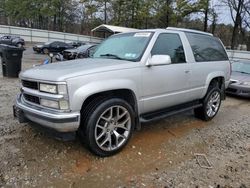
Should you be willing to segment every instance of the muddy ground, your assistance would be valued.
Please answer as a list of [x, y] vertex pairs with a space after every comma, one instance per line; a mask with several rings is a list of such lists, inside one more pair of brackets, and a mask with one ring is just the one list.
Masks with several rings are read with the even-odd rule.
[[[82, 144], [79, 139], [69, 142], [58, 141], [32, 128], [27, 124], [20, 124], [12, 117], [12, 107], [15, 96], [19, 90], [19, 80], [0, 77], [0, 187], [119, 187], [224, 187], [234, 187], [243, 188], [250, 187], [250, 100], [229, 97], [224, 102], [218, 115], [210, 122], [204, 122], [194, 118], [192, 112], [188, 112], [174, 116], [156, 123], [143, 125], [142, 130], [135, 132], [127, 147], [117, 155], [107, 158], [99, 158], [91, 154]], [[24, 53], [23, 64], [23, 70], [35, 64], [41, 63], [45, 56], [32, 53], [32, 49], [27, 49]], [[211, 164], [211, 168], [204, 168], [199, 165], [195, 157], [197, 153], [205, 155]]]

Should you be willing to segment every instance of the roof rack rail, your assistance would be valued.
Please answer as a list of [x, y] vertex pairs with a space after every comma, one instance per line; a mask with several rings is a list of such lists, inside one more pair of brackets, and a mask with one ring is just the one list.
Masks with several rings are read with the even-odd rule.
[[165, 29], [169, 30], [180, 31], [184, 32], [188, 32], [200, 34], [213, 36], [213, 34], [206, 32], [196, 30], [192, 29], [177, 28], [175, 27], [168, 27]]

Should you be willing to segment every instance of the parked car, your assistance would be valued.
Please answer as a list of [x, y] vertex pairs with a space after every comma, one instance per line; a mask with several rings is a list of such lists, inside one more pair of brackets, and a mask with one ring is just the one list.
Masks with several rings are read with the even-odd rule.
[[250, 61], [245, 60], [242, 60], [238, 61], [233, 61], [232, 64], [232, 73], [229, 86], [226, 91], [229, 94], [235, 95], [243, 97], [250, 97]]
[[70, 134], [78, 132], [82, 139], [93, 153], [102, 157], [112, 155], [120, 151], [128, 142], [134, 130], [140, 128], [142, 123], [158, 120], [183, 111], [194, 109], [195, 116], [206, 121], [213, 119], [220, 109], [221, 101], [225, 99], [225, 91], [230, 81], [230, 63], [224, 47], [219, 39], [210, 34], [193, 30], [174, 28], [166, 29], [142, 30], [136, 32], [132, 32], [113, 35], [99, 45], [92, 58], [50, 64], [32, 68], [21, 73], [20, 77], [22, 85], [21, 92], [18, 96], [14, 108], [14, 115], [22, 122], [32, 121], [41, 125], [44, 130], [48, 128], [63, 134]]
[[73, 46], [64, 42], [58, 41], [54, 41], [52, 42], [48, 42], [42, 45], [37, 45], [33, 47], [33, 50], [38, 53], [50, 54], [48, 53], [52, 52], [50, 53], [56, 53], [61, 52], [67, 49], [70, 49], [75, 48]]
[[77, 41], [72, 41], [74, 42], [69, 42], [67, 43], [75, 47], [76, 48], [86, 44], [85, 42]]
[[2, 36], [0, 38], [0, 44], [4, 44], [11, 45], [19, 47], [23, 47], [25, 44], [25, 43], [24, 39], [18, 36], [6, 35]]
[[71, 60], [79, 58], [81, 59], [83, 58], [87, 58], [92, 56], [95, 50], [97, 45], [95, 44], [85, 44], [87, 45], [83, 45], [77, 48], [73, 49], [64, 50], [63, 52], [57, 54], [56, 59], [56, 60], [60, 61], [65, 60]]

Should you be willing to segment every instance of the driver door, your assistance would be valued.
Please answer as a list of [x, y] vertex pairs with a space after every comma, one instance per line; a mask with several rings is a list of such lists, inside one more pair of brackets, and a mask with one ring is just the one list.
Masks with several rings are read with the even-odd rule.
[[59, 42], [55, 42], [51, 43], [50, 47], [50, 51], [53, 52], [60, 52], [60, 49]]
[[189, 87], [189, 82], [190, 74], [189, 76], [190, 68], [190, 64], [186, 62], [185, 54], [181, 39], [179, 34], [173, 33], [160, 33], [153, 47], [151, 52], [151, 56], [156, 55], [169, 55], [171, 58], [171, 64], [147, 67], [144, 68], [143, 75], [143, 96], [142, 100], [144, 105], [143, 113], [151, 112], [154, 111], [184, 103], [189, 101], [188, 91]]

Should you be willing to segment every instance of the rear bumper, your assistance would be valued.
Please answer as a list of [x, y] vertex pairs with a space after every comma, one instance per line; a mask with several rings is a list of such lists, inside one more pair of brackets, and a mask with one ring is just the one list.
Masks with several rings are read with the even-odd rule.
[[50, 111], [34, 106], [27, 104], [23, 101], [22, 100], [21, 95], [18, 95], [14, 106], [13, 109], [14, 116], [18, 118], [21, 123], [27, 120], [34, 122], [43, 126], [43, 127], [52, 129], [58, 132], [65, 132], [63, 133], [70, 132], [74, 132], [78, 130], [80, 123], [80, 113], [76, 112], [62, 113]]

